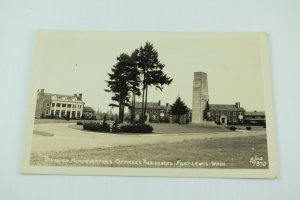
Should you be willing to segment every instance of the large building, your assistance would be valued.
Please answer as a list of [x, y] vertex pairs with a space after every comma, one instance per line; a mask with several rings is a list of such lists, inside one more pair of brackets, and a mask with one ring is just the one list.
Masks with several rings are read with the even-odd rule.
[[84, 103], [82, 99], [82, 94], [66, 95], [59, 94], [45, 93], [44, 89], [43, 89], [38, 90], [36, 105], [35, 116], [37, 118], [64, 118], [68, 117], [72, 119], [77, 119], [81, 117], [83, 112]]
[[[146, 114], [147, 118], [147, 121], [152, 122], [160, 122], [164, 121], [169, 120], [169, 112], [171, 109], [170, 105], [167, 102], [166, 105], [161, 105], [161, 101], [157, 101], [159, 102], [147, 102], [147, 110]], [[142, 102], [136, 102], [135, 105], [135, 119], [138, 120], [140, 119], [142, 112]]]
[[209, 100], [208, 89], [207, 74], [203, 72], [195, 72], [194, 74], [193, 85], [193, 89], [192, 108], [192, 122], [195, 123], [201, 123], [205, 121], [204, 116], [205, 118], [205, 112], [207, 108], [208, 100]]
[[240, 107], [240, 103], [238, 102], [232, 105], [222, 104], [209, 104], [208, 109], [207, 107], [206, 118], [210, 121], [214, 121], [215, 123], [224, 125], [229, 124], [242, 124], [244, 123], [245, 113], [245, 109], [242, 107]]

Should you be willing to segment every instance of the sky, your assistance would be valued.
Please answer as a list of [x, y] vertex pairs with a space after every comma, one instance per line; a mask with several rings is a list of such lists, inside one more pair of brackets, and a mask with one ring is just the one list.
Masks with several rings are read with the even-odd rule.
[[[148, 102], [157, 102], [161, 100], [162, 104], [173, 103], [179, 95], [188, 107], [192, 108], [193, 73], [201, 71], [207, 73], [208, 81], [209, 103], [214, 104], [233, 104], [237, 102], [248, 111], [259, 110], [264, 111], [262, 62], [261, 51], [261, 34], [255, 33], [188, 33], [126, 32], [69, 31], [38, 30], [37, 35], [33, 73], [34, 90], [45, 88], [45, 92], [70, 95], [81, 93], [86, 106], [92, 106], [95, 110], [106, 111], [112, 109], [108, 106], [111, 102], [111, 95], [103, 90], [108, 88], [105, 80], [109, 80], [107, 75], [116, 61], [116, 57], [123, 53], [130, 53], [148, 41], [152, 43], [158, 52], [161, 63], [165, 64], [164, 72], [173, 79], [171, 85], [165, 86], [162, 92], [153, 88], [148, 91]], [[118, 112], [115, 107], [112, 112]]]

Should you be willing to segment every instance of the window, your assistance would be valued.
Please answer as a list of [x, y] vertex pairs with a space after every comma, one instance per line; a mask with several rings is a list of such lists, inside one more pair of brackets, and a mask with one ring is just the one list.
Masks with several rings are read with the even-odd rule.
[[216, 115], [219, 115], [219, 112], [217, 110]]
[[81, 108], [81, 105], [77, 106], [80, 108]]
[[236, 122], [236, 118], [233, 118], [233, 122]]
[[[80, 112], [78, 110], [77, 114], [77, 118], [78, 118], [82, 117], [80, 116]], [[92, 112], [91, 114], [91, 118], [93, 116]]]
[[72, 108], [75, 108], [76, 106], [77, 105], [73, 105]]
[[139, 110], [139, 113], [141, 113], [141, 110]]
[[63, 109], [61, 112], [61, 116], [64, 117], [65, 115], [65, 111]]
[[52, 107], [55, 107], [55, 103], [52, 103]]
[[58, 103], [57, 102], [56, 107], [60, 107], [61, 105], [62, 104]]
[[153, 110], [150, 110], [150, 113], [153, 113]]
[[221, 115], [224, 115], [224, 112], [221, 112]]
[[156, 111], [155, 109], [155, 113], [158, 113], [157, 109]]
[[66, 107], [66, 104], [62, 104], [62, 107]]
[[233, 116], [236, 116], [236, 112], [233, 112]]
[[59, 114], [60, 110], [56, 110], [55, 112], [55, 116], [59, 116]]
[[230, 118], [228, 118], [228, 122], [231, 122]]
[[216, 121], [217, 122], [219, 122], [219, 118], [217, 116]]
[[47, 103], [46, 106], [49, 107], [50, 105], [50, 103]]
[[230, 116], [230, 112], [227, 112], [227, 115]]
[[48, 115], [49, 114], [49, 110], [47, 110], [44, 112]]

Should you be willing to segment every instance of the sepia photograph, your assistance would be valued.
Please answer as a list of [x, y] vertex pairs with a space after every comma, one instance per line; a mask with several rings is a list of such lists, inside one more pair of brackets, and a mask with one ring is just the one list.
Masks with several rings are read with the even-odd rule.
[[116, 32], [39, 30], [36, 34], [36, 43], [25, 132], [21, 172], [35, 174], [121, 175], [128, 176], [218, 177], [241, 178], [277, 178], [277, 169], [275, 138], [275, 128], [268, 53], [268, 37], [266, 33], [197, 33], [163, 32]]

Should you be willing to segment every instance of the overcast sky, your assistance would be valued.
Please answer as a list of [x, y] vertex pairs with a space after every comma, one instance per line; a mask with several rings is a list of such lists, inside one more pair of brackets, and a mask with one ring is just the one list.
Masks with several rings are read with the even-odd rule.
[[159, 54], [160, 61], [165, 64], [164, 72], [174, 79], [171, 85], [164, 88], [163, 92], [151, 88], [148, 93], [148, 102], [155, 102], [161, 100], [162, 104], [173, 103], [178, 95], [179, 95], [191, 109], [192, 100], [193, 73], [198, 71], [207, 72], [210, 103], [223, 104], [233, 104], [238, 101], [247, 110], [264, 110], [261, 57], [260, 50], [260, 35], [253, 33], [244, 34], [222, 33], [152, 33], [93, 32], [87, 31], [39, 31], [37, 35], [34, 80], [34, 89], [40, 89], [44, 88], [46, 92], [72, 95], [76, 93], [83, 93], [83, 99], [86, 105], [102, 111], [110, 110], [111, 94], [104, 92], [107, 87], [106, 81], [111, 68], [116, 62], [116, 58], [121, 52], [130, 53], [148, 41], [152, 43]]

